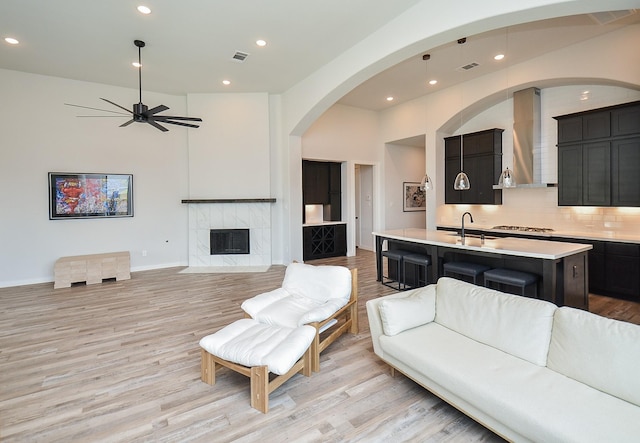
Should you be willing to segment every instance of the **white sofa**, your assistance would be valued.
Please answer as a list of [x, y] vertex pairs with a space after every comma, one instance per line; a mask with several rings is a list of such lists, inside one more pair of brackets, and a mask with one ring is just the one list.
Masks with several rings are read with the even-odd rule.
[[640, 442], [640, 326], [605, 318], [583, 311], [566, 307], [557, 308], [553, 303], [507, 294], [444, 277], [436, 284], [371, 300], [366, 303], [374, 351], [385, 362], [449, 403], [464, 413], [505, 438], [513, 441], [558, 442]]

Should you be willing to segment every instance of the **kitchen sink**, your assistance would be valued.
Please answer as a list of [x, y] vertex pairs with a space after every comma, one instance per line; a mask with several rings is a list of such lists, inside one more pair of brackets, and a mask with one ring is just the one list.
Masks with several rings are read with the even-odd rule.
[[[471, 238], [482, 239], [481, 235], [475, 234], [465, 234], [465, 238]], [[484, 238], [486, 240], [496, 240], [502, 237], [490, 236], [485, 235]], [[460, 233], [451, 233], [447, 235], [458, 237], [460, 237]]]

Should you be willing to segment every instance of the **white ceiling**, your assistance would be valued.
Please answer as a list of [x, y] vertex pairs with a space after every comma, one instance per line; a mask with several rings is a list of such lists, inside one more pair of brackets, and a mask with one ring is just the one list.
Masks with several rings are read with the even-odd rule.
[[[223, 92], [255, 92], [282, 93], [416, 3], [421, 0], [324, 0], [315, 2], [296, 0], [188, 0], [142, 0], [138, 2], [107, 0], [0, 0], [0, 37], [14, 37], [21, 41], [19, 45], [10, 45], [0, 40], [0, 68], [133, 88], [138, 88], [138, 74], [130, 63], [138, 58], [134, 39], [146, 41], [146, 47], [142, 49], [142, 84], [144, 90], [180, 95], [188, 93]], [[438, 89], [502, 68], [508, 63], [514, 63], [640, 20], [637, 13], [607, 25], [600, 24], [590, 16], [579, 16], [522, 25], [468, 37], [468, 41], [461, 49], [455, 42], [436, 48], [423, 48], [433, 56], [428, 63], [429, 75], [439, 77]], [[429, 93], [425, 81], [427, 67], [421, 54], [377, 75], [345, 96], [340, 103], [374, 110], [379, 110]], [[493, 61], [494, 52], [507, 46], [510, 56], [501, 64]], [[462, 75], [456, 68], [471, 61], [481, 65]], [[143, 16], [134, 9], [140, 3], [152, 8], [151, 15]], [[231, 59], [237, 50], [250, 54], [242, 64]], [[258, 39], [267, 40], [267, 47], [261, 48], [254, 43]], [[231, 86], [221, 85], [223, 79], [232, 80]], [[396, 97], [392, 103], [384, 99], [389, 95]]]

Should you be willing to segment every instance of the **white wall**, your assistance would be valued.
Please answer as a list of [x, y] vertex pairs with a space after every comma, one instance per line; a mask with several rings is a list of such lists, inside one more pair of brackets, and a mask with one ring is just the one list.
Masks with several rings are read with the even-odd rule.
[[[187, 207], [179, 202], [187, 196], [187, 129], [172, 126], [169, 132], [163, 133], [146, 124], [135, 123], [123, 128], [117, 126], [127, 118], [77, 118], [93, 112], [63, 105], [69, 103], [107, 109], [114, 107], [98, 99], [102, 96], [129, 108], [137, 99], [137, 90], [35, 75], [0, 69], [0, 141], [0, 287], [53, 280], [53, 267], [56, 259], [64, 256], [125, 250], [130, 251], [133, 270], [180, 265], [187, 263]], [[134, 218], [77, 220], [48, 220], [48, 172], [132, 173], [133, 177]], [[173, 114], [184, 115], [186, 111], [185, 98], [163, 94], [143, 93], [144, 102], [151, 106], [166, 104]]]
[[216, 198], [271, 198], [270, 183], [270, 144], [269, 121], [269, 96], [264, 93], [249, 93], [245, 94], [188, 94], [189, 113], [202, 117], [204, 121], [200, 129], [189, 132], [189, 197], [209, 199]]
[[380, 154], [377, 148], [379, 144], [379, 120], [378, 113], [353, 107], [336, 104], [315, 121], [302, 137], [302, 155], [304, 159], [333, 161], [343, 161], [352, 160], [363, 163], [380, 162]]
[[425, 173], [425, 148], [399, 145], [390, 143], [385, 145], [384, 180], [384, 189], [385, 229], [412, 228], [418, 228], [425, 229], [425, 211], [409, 212], [404, 212], [403, 208], [404, 196], [404, 182], [420, 182]]

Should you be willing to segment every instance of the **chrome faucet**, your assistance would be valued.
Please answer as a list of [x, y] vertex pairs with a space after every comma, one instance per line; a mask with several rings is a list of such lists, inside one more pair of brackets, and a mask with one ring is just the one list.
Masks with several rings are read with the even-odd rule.
[[462, 244], [464, 244], [465, 238], [465, 227], [464, 223], [465, 215], [469, 214], [470, 221], [471, 223], [475, 222], [473, 220], [472, 214], [469, 212], [465, 212], [462, 214], [461, 221], [461, 238]]

